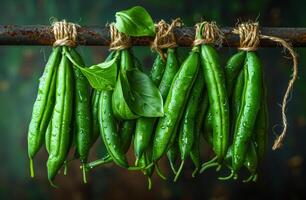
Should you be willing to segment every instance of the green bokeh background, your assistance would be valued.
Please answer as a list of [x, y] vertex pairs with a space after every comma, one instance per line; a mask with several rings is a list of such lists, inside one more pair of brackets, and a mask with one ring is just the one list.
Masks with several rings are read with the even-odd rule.
[[[288, 135], [282, 149], [273, 152], [270, 147], [267, 157], [260, 167], [259, 179], [257, 183], [246, 184], [231, 181], [223, 182], [217, 180], [217, 174], [212, 171], [200, 175], [193, 180], [190, 175], [193, 165], [187, 164], [180, 180], [176, 183], [162, 181], [154, 175], [153, 189], [150, 193], [147, 189], [146, 180], [140, 172], [129, 172], [114, 166], [109, 166], [93, 170], [89, 175], [89, 184], [82, 184], [81, 175], [77, 162], [72, 163], [67, 176], [60, 175], [57, 181], [59, 189], [52, 188], [47, 181], [45, 163], [48, 156], [43, 149], [36, 158], [36, 179], [30, 179], [27, 155], [27, 130], [33, 104], [36, 96], [38, 81], [51, 49], [50, 47], [14, 46], [0, 46], [0, 195], [1, 199], [137, 199], [257, 199], [261, 198], [278, 199], [306, 199], [305, 161], [306, 99], [305, 80], [306, 48], [300, 48], [296, 49], [299, 55], [299, 77], [291, 97], [288, 108]], [[253, 20], [258, 20], [262, 26], [305, 27], [306, 23], [305, 1], [301, 0], [291, 1], [253, 0], [204, 0], [200, 1], [190, 0], [149, 0], [145, 1], [93, 0], [84, 1], [80, 0], [55, 1], [47, 0], [13, 0], [7, 1], [3, 0], [0, 5], [0, 24], [50, 24], [50, 18], [54, 17], [77, 23], [81, 25], [102, 25], [114, 21], [115, 12], [136, 5], [142, 5], [147, 9], [155, 21], [162, 19], [169, 21], [179, 16], [187, 26], [191, 26], [203, 19], [208, 20], [215, 20], [220, 26], [234, 26], [238, 21]], [[268, 79], [270, 122], [271, 126], [269, 130], [269, 147], [273, 144], [274, 134], [281, 130], [280, 104], [291, 72], [291, 60], [285, 58], [281, 48], [266, 48], [258, 50]], [[80, 51], [88, 64], [100, 62], [107, 56], [107, 47], [81, 47]], [[139, 57], [146, 68], [150, 68], [154, 56], [148, 47], [135, 47], [135, 54]], [[228, 57], [237, 50], [233, 48], [219, 48], [223, 64]], [[91, 154], [92, 160], [99, 155], [99, 144]]]

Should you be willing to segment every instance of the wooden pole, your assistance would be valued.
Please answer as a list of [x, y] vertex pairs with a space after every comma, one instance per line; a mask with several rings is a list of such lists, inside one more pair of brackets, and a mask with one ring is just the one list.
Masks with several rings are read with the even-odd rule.
[[[39, 25], [0, 25], [0, 45], [52, 45], [54, 41], [54, 38], [51, 26]], [[110, 42], [110, 36], [108, 27], [96, 26], [86, 26], [78, 28], [78, 40], [77, 38], [78, 45], [99, 46], [108, 46]], [[306, 28], [273, 27], [261, 27], [261, 33], [265, 35], [280, 37], [288, 41], [295, 47], [306, 47]], [[174, 32], [179, 46], [191, 46], [194, 39], [195, 31], [194, 27], [185, 27], [181, 28], [175, 28]], [[220, 29], [224, 32], [225, 38], [222, 44], [223, 47], [235, 47], [239, 46], [239, 36], [232, 33], [233, 27], [225, 27]], [[150, 37], [136, 37], [131, 39], [134, 46], [146, 46], [150, 44], [154, 38]], [[260, 47], [274, 47], [277, 45], [273, 42], [268, 40], [261, 40]]]

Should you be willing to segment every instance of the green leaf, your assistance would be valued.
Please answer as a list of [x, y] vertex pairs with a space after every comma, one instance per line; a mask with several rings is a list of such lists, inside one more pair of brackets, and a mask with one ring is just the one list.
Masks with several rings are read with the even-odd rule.
[[135, 6], [127, 10], [124, 10], [116, 13], [116, 21], [115, 26], [119, 31], [120, 32], [127, 34], [125, 35], [134, 36], [154, 36], [155, 34], [155, 30], [154, 23], [150, 15], [149, 14], [143, 7], [139, 6]]
[[110, 90], [114, 89], [116, 83], [117, 71], [117, 61], [116, 57], [109, 61], [108, 61], [95, 65], [92, 66], [88, 68], [80, 68], [80, 69], [84, 75], [88, 80], [92, 87], [99, 90]]
[[[118, 78], [115, 89], [114, 90], [112, 98], [112, 106], [113, 112], [116, 117], [120, 119], [135, 119], [139, 117], [133, 113], [127, 104], [124, 98], [122, 88], [120, 76], [118, 76]], [[125, 88], [129, 86], [124, 86]]]
[[163, 108], [163, 102], [162, 97], [158, 89], [154, 84], [152, 80], [144, 73], [137, 69], [126, 70], [126, 76], [120, 73], [121, 82], [124, 87], [122, 88], [124, 97], [131, 110], [138, 115], [146, 117], [160, 117], [164, 115]]
[[87, 68], [82, 63], [78, 62], [67, 52], [65, 55], [67, 56], [69, 60], [73, 63], [75, 67], [79, 68], [83, 74], [87, 79], [92, 87], [99, 90], [110, 90], [114, 89], [116, 82], [118, 68], [117, 65], [117, 56], [115, 56], [110, 60], [92, 66]]

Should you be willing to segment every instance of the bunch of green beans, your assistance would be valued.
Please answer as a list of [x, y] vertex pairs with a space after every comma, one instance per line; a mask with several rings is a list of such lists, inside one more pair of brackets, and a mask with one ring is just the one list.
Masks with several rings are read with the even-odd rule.
[[[203, 164], [201, 171], [202, 172], [211, 167], [218, 166], [217, 171], [223, 166], [225, 166], [230, 169], [231, 173], [225, 177], [219, 177], [220, 180], [225, 180], [233, 178], [237, 179], [239, 170], [240, 171], [243, 166], [249, 171], [250, 175], [244, 182], [255, 181], [257, 180], [258, 166], [259, 162], [263, 160], [267, 145], [268, 118], [267, 95], [266, 86], [262, 70], [260, 61], [255, 51], [239, 51], [229, 59], [224, 70], [226, 79], [225, 81], [230, 107], [230, 123], [231, 121], [230, 132], [231, 139], [232, 144], [228, 147], [226, 155], [221, 163], [216, 162], [217, 155], [213, 160]], [[208, 144], [212, 145], [214, 148], [212, 126], [210, 113], [207, 112], [203, 130], [203, 135]]]
[[[62, 46], [64, 47], [54, 47], [46, 65], [43, 75], [40, 79], [38, 94], [33, 108], [33, 112], [28, 133], [28, 153], [30, 161], [30, 168], [31, 176], [34, 177], [34, 172], [33, 159], [44, 143], [49, 156], [47, 163], [48, 174], [48, 178], [51, 184], [61, 168], [68, 162], [67, 156], [71, 148], [75, 146], [75, 157], [79, 158], [83, 167], [87, 163], [87, 159], [90, 149], [97, 138], [97, 132], [93, 131], [92, 112], [92, 106], [95, 102], [90, 100], [90, 89], [88, 81], [75, 64], [84, 66], [84, 62], [74, 47], [73, 48]], [[86, 175], [84, 169], [83, 174], [84, 182], [86, 182]]]
[[[258, 163], [263, 159], [267, 144], [268, 111], [267, 104], [267, 93], [260, 61], [255, 51], [239, 51], [229, 59], [226, 65], [222, 67], [217, 51], [212, 44], [196, 44], [185, 59], [178, 57], [177, 48], [162, 49], [166, 59], [157, 54], [148, 77], [144, 73], [140, 63], [129, 48], [115, 51], [111, 51], [105, 62], [115, 59], [118, 67], [116, 83], [114, 89], [91, 89], [88, 81], [78, 66], [86, 66], [75, 48], [65, 47], [54, 47], [40, 81], [37, 98], [34, 104], [33, 112], [28, 135], [28, 152], [30, 160], [31, 176], [34, 176], [33, 159], [45, 141], [46, 149], [49, 155], [47, 163], [49, 181], [53, 185], [54, 179], [62, 167], [66, 168], [70, 149], [75, 148], [74, 159], [78, 158], [81, 162], [83, 177], [85, 183], [87, 171], [107, 163], [112, 163], [129, 170], [139, 170], [145, 175], [151, 188], [151, 178], [155, 171], [161, 178], [166, 179], [159, 167], [161, 158], [168, 157], [169, 165], [174, 175], [174, 181], [178, 180], [189, 158], [195, 167], [192, 174], [193, 178], [198, 171], [202, 172], [209, 168], [214, 167], [218, 170], [224, 166], [232, 172], [219, 180], [237, 179], [240, 170], [244, 167], [249, 171], [250, 175], [245, 181], [257, 181]], [[162, 97], [163, 115], [155, 116], [134, 104], [135, 98], [153, 95], [153, 93], [141, 93], [142, 85], [130, 86], [136, 83], [143, 83], [152, 88], [158, 88], [158, 95]], [[88, 155], [91, 148], [99, 136], [107, 152], [102, 158], [88, 162]], [[201, 164], [201, 151], [204, 145], [210, 145], [215, 155], [212, 159]], [[136, 158], [130, 162], [126, 154], [131, 148]], [[200, 27], [197, 39], [202, 37]], [[132, 73], [139, 79], [131, 78]]]

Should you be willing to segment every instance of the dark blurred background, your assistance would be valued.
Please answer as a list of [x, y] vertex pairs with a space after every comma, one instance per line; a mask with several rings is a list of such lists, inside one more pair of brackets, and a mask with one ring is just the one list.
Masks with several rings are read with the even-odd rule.
[[[288, 108], [288, 120], [289, 124], [288, 135], [283, 147], [277, 151], [272, 151], [271, 147], [275, 137], [274, 132], [280, 132], [280, 104], [291, 73], [291, 60], [284, 57], [282, 48], [267, 48], [258, 50], [268, 79], [270, 124], [269, 133], [269, 147], [267, 155], [259, 170], [259, 177], [257, 183], [245, 183], [232, 181], [224, 182], [217, 180], [217, 174], [212, 170], [200, 175], [195, 178], [191, 178], [192, 164], [188, 162], [181, 177], [177, 183], [162, 181], [154, 174], [152, 191], [147, 191], [147, 179], [139, 172], [131, 172], [112, 165], [92, 170], [88, 175], [89, 183], [83, 185], [78, 161], [73, 162], [68, 166], [68, 176], [59, 175], [55, 182], [61, 187], [57, 190], [50, 186], [47, 180], [45, 163], [47, 158], [47, 153], [43, 149], [38, 155], [35, 161], [36, 176], [34, 180], [29, 177], [29, 168], [26, 137], [33, 104], [37, 92], [38, 82], [51, 49], [50, 47], [12, 46], [0, 46], [0, 195], [0, 199], [132, 199], [270, 199], [306, 199], [306, 188], [305, 169], [306, 141], [305, 129], [306, 125], [306, 99], [305, 80], [306, 48], [298, 48], [299, 58], [299, 79], [296, 84]], [[55, 17], [84, 25], [103, 25], [114, 20], [115, 12], [136, 5], [143, 5], [149, 12], [155, 21], [162, 19], [170, 20], [180, 16], [188, 27], [203, 19], [208, 20], [215, 20], [220, 26], [234, 26], [238, 21], [258, 19], [262, 26], [305, 27], [306, 23], [305, 1], [301, 0], [289, 1], [255, 0], [205, 0], [201, 1], [189, 0], [163, 0], [133, 1], [105, 0], [101, 1], [91, 0], [69, 0], [65, 1], [37, 0], [11, 0], [1, 1], [0, 12], [0, 24], [50, 24], [49, 18]], [[80, 50], [88, 65], [102, 61], [107, 54], [107, 47], [81, 47]], [[135, 53], [141, 60], [145, 67], [149, 68], [152, 63], [153, 55], [148, 47], [135, 47]], [[223, 62], [237, 50], [233, 48], [221, 48], [220, 53]], [[91, 153], [91, 161], [101, 154], [98, 143]], [[162, 161], [162, 169], [170, 174], [166, 161]], [[128, 154], [132, 158], [132, 151]]]

